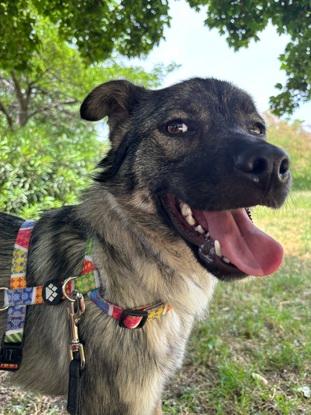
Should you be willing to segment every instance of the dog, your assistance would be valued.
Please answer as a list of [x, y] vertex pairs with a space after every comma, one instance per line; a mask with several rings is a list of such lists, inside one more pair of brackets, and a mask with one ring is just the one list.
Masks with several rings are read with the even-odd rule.
[[[279, 208], [283, 203], [290, 189], [291, 178], [288, 155], [282, 150], [265, 140], [265, 124], [249, 94], [227, 82], [211, 79], [194, 78], [160, 90], [149, 90], [124, 80], [111, 81], [98, 86], [85, 98], [80, 110], [82, 119], [94, 122], [108, 116], [111, 149], [99, 164], [93, 185], [84, 193], [80, 204], [45, 212], [36, 223], [31, 236], [27, 267], [27, 286], [37, 286], [51, 280], [64, 280], [80, 273], [88, 239], [92, 241], [92, 257], [97, 267], [103, 298], [125, 309], [136, 309], [142, 305], [162, 303], [170, 306], [167, 313], [134, 330], [121, 327], [116, 320], [105, 314], [92, 301], [85, 299], [86, 309], [78, 325], [79, 335], [84, 346], [86, 364], [81, 379], [78, 413], [82, 415], [161, 415], [161, 395], [169, 380], [182, 364], [186, 344], [195, 320], [204, 316], [218, 280], [230, 281], [251, 275], [261, 276], [273, 273], [281, 264], [283, 252], [280, 244], [257, 228], [252, 222], [249, 209], [257, 205]], [[57, 395], [66, 394], [68, 389], [69, 343], [67, 301], [62, 301], [58, 306], [28, 305], [21, 368], [11, 375], [12, 381], [42, 393]], [[8, 287], [14, 242], [23, 219], [2, 213], [0, 219], [0, 287]], [[0, 312], [0, 334], [5, 332], [6, 312]]]

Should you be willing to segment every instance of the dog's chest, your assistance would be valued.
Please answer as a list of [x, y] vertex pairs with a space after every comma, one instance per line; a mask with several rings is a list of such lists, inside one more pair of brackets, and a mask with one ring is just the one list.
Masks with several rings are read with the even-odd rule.
[[173, 310], [158, 324], [154, 324], [147, 328], [147, 337], [148, 345], [156, 357], [157, 363], [162, 370], [168, 374], [175, 371], [181, 365], [187, 340], [189, 336], [193, 323], [193, 317], [182, 318]]
[[[163, 366], [162, 371], [169, 375], [181, 366], [187, 342], [189, 337], [195, 320], [203, 317], [208, 309], [208, 305], [214, 290], [215, 282], [212, 278], [205, 281], [208, 287], [202, 287], [191, 278], [187, 278], [185, 286], [185, 295], [181, 295], [178, 302], [173, 309], [158, 322], [151, 323], [147, 328], [147, 334], [148, 344], [151, 350], [154, 350], [159, 367]], [[204, 290], [203, 288], [209, 288]]]

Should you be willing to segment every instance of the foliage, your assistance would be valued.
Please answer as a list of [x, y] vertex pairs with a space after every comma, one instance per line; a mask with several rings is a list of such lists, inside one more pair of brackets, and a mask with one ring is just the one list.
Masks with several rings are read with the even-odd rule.
[[[147, 73], [138, 67], [128, 67], [116, 63], [112, 58], [103, 64], [86, 66], [78, 50], [70, 46], [60, 39], [56, 27], [46, 20], [42, 20], [37, 26], [37, 32], [42, 39], [37, 51], [33, 53], [31, 59], [28, 63], [29, 67], [27, 71], [22, 72], [0, 69], [0, 112], [4, 114], [9, 128], [14, 129], [24, 126], [31, 120], [46, 122], [48, 116], [48, 123], [55, 125], [67, 124], [75, 121], [78, 110], [78, 105], [88, 92], [96, 85], [112, 78], [125, 78], [139, 84], [154, 86], [159, 82], [166, 70], [161, 66], [156, 67], [151, 73]], [[167, 70], [173, 69], [168, 66]]]
[[38, 29], [42, 18], [46, 18], [57, 27], [58, 35], [61, 39], [75, 45], [78, 49], [85, 61], [89, 63], [103, 61], [110, 57], [114, 50], [129, 57], [147, 53], [163, 37], [163, 29], [169, 22], [167, 0], [111, 0], [107, 1], [89, 0], [0, 0], [0, 59], [2, 68], [19, 71], [31, 68], [31, 61], [33, 54], [39, 50], [44, 38]]
[[[46, 46], [45, 33], [42, 29], [42, 23], [54, 27], [57, 44], [70, 44], [79, 55], [81, 61], [78, 66], [79, 70], [82, 62], [89, 64], [109, 59], [116, 53], [130, 57], [145, 54], [155, 46], [164, 35], [164, 28], [169, 25], [170, 21], [168, 0], [110, 0], [104, 1], [90, 0], [16, 0], [0, 0], [0, 68], [11, 74], [33, 72], [36, 57], [41, 55]], [[280, 93], [269, 100], [275, 114], [292, 113], [299, 104], [311, 98], [311, 9], [309, 0], [294, 1], [290, 0], [245, 0], [242, 6], [240, 1], [218, 0], [187, 0], [190, 6], [198, 10], [202, 7], [207, 6], [206, 26], [215, 28], [227, 36], [228, 44], [235, 49], [248, 46], [251, 39], [258, 40], [258, 35], [271, 20], [279, 34], [287, 34], [291, 39], [280, 57], [281, 67], [287, 74], [286, 84], [277, 83]], [[53, 56], [50, 52], [49, 66], [53, 65]], [[0, 111], [4, 111], [0, 100]], [[75, 71], [70, 72], [75, 77]]]
[[[28, 217], [37, 216], [40, 210], [75, 202], [78, 194], [88, 184], [90, 173], [103, 152], [103, 144], [97, 140], [94, 127], [80, 122], [78, 116], [80, 103], [87, 93], [96, 85], [114, 78], [125, 78], [136, 83], [150, 87], [157, 86], [163, 75], [174, 67], [157, 66], [151, 73], [147, 73], [139, 67], [127, 67], [116, 62], [113, 57], [103, 63], [97, 63], [86, 65], [82, 51], [66, 42], [63, 35], [64, 28], [60, 21], [56, 22], [54, 13], [57, 2], [46, 2], [46, 10], [43, 6], [45, 2], [17, 1], [14, 8], [11, 2], [7, 3], [0, 0], [0, 22], [4, 18], [1, 13], [5, 8], [8, 21], [10, 12], [14, 24], [12, 29], [6, 21], [6, 31], [16, 30], [16, 39], [11, 32], [11, 36], [0, 38], [0, 55], [8, 53], [7, 57], [12, 59], [10, 67], [3, 56], [0, 66], [0, 159], [0, 209]], [[4, 42], [10, 38], [13, 43], [17, 40], [22, 48], [24, 44], [19, 31], [25, 28], [22, 19], [32, 20], [35, 28], [31, 35], [36, 46], [25, 51], [20, 58], [19, 51], [4, 50]], [[63, 18], [67, 19], [71, 15], [65, 4]], [[21, 14], [16, 15], [16, 9], [25, 6]], [[19, 59], [27, 59], [27, 65], [19, 64]], [[46, 12], [50, 6], [53, 16]]]
[[207, 17], [205, 22], [208, 27], [217, 29], [227, 37], [228, 44], [236, 50], [249, 45], [250, 40], [259, 40], [258, 34], [265, 28], [270, 21], [276, 28], [279, 34], [286, 34], [291, 38], [284, 52], [280, 57], [281, 69], [286, 72], [287, 80], [285, 85], [278, 83], [275, 87], [280, 90], [279, 94], [270, 98], [270, 103], [275, 114], [293, 113], [294, 109], [302, 102], [308, 101], [311, 97], [311, 9], [309, 0], [294, 1], [290, 0], [246, 0], [242, 3], [238, 1], [222, 0], [189, 0], [190, 5], [198, 9], [207, 5]]
[[266, 113], [265, 117], [267, 120], [269, 126], [268, 131], [269, 141], [285, 149], [289, 154], [291, 162], [291, 168], [293, 176], [293, 190], [311, 190], [311, 177], [310, 173], [311, 169], [311, 133], [303, 129], [300, 122], [296, 121], [291, 124], [285, 121], [283, 121]]
[[95, 131], [79, 124], [77, 119], [78, 127], [74, 130], [63, 128], [63, 129], [30, 124], [24, 128], [14, 132], [7, 131], [3, 133], [0, 143], [0, 210], [31, 217], [37, 214], [41, 210], [75, 202], [80, 190], [88, 184], [90, 173], [103, 152], [103, 144], [96, 139]]

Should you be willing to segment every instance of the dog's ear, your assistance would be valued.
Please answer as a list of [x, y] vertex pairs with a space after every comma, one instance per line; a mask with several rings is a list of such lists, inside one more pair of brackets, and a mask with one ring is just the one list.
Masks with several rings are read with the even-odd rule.
[[80, 112], [81, 118], [90, 121], [98, 121], [108, 115], [109, 126], [112, 127], [117, 123], [124, 121], [130, 114], [139, 99], [139, 95], [144, 91], [144, 88], [136, 86], [128, 81], [122, 80], [117, 80], [115, 81], [111, 81], [100, 85], [90, 92], [83, 102], [80, 108]]

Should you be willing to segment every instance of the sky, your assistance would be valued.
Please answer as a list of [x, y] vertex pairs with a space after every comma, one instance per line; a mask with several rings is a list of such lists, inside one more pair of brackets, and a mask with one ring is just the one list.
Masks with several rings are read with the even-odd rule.
[[[224, 36], [219, 34], [216, 29], [210, 30], [203, 24], [206, 13], [203, 9], [200, 13], [195, 12], [184, 0], [170, 1], [170, 13], [172, 17], [171, 26], [165, 32], [165, 39], [161, 41], [158, 47], [154, 48], [147, 58], [131, 60], [132, 63], [140, 65], [150, 71], [154, 65], [161, 63], [167, 65], [173, 62], [181, 66], [166, 77], [162, 86], [168, 86], [174, 83], [193, 77], [212, 77], [229, 81], [248, 92], [254, 99], [260, 112], [268, 111], [269, 105], [269, 97], [278, 92], [273, 86], [277, 83], [286, 81], [285, 73], [279, 69], [280, 65], [278, 57], [284, 50], [289, 38], [285, 35], [279, 36], [273, 26], [269, 25], [260, 35], [260, 41], [256, 42], [252, 41], [248, 49], [244, 48], [236, 52], [228, 46]], [[306, 125], [311, 129], [311, 103], [302, 105], [291, 118], [305, 121]]]

